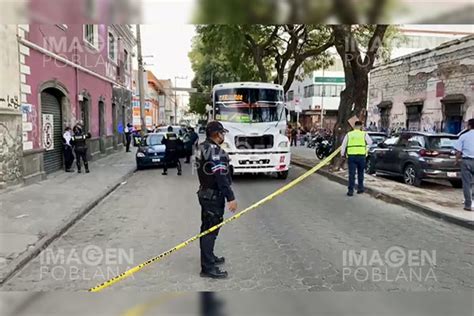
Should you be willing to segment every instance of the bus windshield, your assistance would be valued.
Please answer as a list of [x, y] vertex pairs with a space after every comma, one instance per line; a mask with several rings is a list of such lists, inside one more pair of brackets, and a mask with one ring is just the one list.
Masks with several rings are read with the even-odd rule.
[[279, 121], [283, 115], [284, 107], [282, 90], [257, 88], [233, 88], [227, 89], [217, 90], [214, 95], [215, 115], [216, 120], [228, 122], [249, 123], [274, 122]]

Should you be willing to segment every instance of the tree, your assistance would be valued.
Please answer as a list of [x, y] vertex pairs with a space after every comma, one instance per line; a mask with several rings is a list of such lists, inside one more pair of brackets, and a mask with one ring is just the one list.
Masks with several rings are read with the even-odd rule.
[[202, 37], [198, 35], [193, 42], [192, 49], [188, 55], [192, 65], [195, 76], [191, 84], [192, 87], [197, 89], [198, 93], [192, 93], [190, 99], [190, 111], [202, 115], [206, 114], [206, 105], [211, 103], [211, 91], [213, 85], [222, 82], [245, 80], [255, 80], [258, 76], [252, 72], [246, 64], [241, 64], [231, 65], [223, 55], [214, 49], [213, 45], [205, 45]]
[[201, 50], [205, 55], [218, 60], [236, 75], [241, 80], [256, 80], [266, 82], [271, 81], [284, 86], [285, 93], [289, 89], [300, 68], [307, 72], [314, 70], [322, 66], [329, 66], [332, 62], [332, 58], [326, 53], [327, 49], [333, 45], [333, 40], [330, 27], [323, 25], [207, 25], [198, 27], [196, 41], [201, 42]]

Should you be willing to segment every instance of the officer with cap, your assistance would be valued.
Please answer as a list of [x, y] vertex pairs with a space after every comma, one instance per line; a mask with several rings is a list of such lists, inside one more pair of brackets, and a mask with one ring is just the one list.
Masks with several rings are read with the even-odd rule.
[[[206, 128], [206, 134], [207, 138], [199, 147], [196, 157], [196, 164], [200, 185], [198, 193], [199, 202], [201, 206], [201, 233], [223, 221], [223, 217], [226, 199], [228, 203], [228, 209], [232, 212], [237, 211], [237, 204], [231, 186], [231, 173], [229, 167], [229, 157], [220, 146], [224, 141], [224, 136], [228, 131], [218, 121], [213, 121], [208, 124]], [[219, 229], [218, 229], [200, 238], [201, 260], [201, 277], [218, 278], [226, 278], [228, 274], [220, 269], [216, 266], [225, 263], [224, 257], [215, 257], [214, 250], [215, 241], [218, 235]]]

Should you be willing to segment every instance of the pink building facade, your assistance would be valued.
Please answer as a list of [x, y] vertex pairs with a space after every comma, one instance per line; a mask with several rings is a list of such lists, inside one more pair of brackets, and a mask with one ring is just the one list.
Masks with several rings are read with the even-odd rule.
[[62, 134], [66, 126], [72, 127], [80, 121], [92, 135], [89, 145], [89, 154], [92, 159], [108, 154], [121, 148], [123, 126], [131, 119], [132, 64], [131, 60], [136, 41], [129, 25], [32, 24], [18, 26], [19, 39], [22, 116], [23, 124], [23, 164], [25, 181], [42, 178], [47, 174], [63, 168], [62, 147]]

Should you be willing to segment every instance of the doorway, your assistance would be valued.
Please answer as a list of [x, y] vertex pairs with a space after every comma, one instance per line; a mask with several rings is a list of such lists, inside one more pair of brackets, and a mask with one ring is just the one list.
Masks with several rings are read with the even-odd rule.
[[105, 105], [103, 101], [99, 101], [98, 105], [99, 109], [99, 133], [100, 141], [99, 139], [100, 152], [103, 154], [107, 153], [106, 152], [106, 137], [105, 116]]

